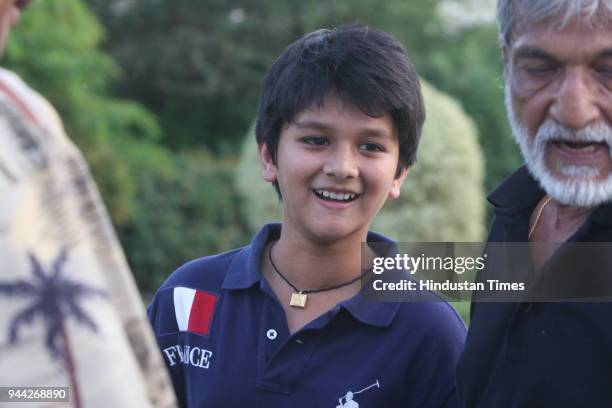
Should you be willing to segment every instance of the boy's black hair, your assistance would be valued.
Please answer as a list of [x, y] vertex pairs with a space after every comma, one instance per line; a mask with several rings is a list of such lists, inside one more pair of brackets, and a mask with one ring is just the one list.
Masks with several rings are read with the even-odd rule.
[[[315, 104], [322, 106], [327, 96], [334, 95], [357, 107], [369, 116], [378, 117], [389, 113], [398, 135], [400, 151], [396, 177], [415, 161], [417, 148], [425, 116], [425, 110], [418, 76], [401, 44], [387, 33], [363, 25], [348, 25], [332, 29], [323, 29], [307, 34], [287, 47], [267, 72], [263, 80], [255, 132], [258, 145], [265, 142], [275, 164], [280, 134], [284, 125], [291, 122], [297, 114]], [[278, 184], [274, 183], [279, 194]]]

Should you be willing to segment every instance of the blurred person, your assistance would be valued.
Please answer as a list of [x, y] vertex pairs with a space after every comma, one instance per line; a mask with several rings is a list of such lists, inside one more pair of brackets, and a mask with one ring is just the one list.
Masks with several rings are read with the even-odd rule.
[[[571, 260], [570, 243], [612, 242], [612, 2], [608, 0], [498, 0], [497, 13], [504, 64], [505, 94], [509, 120], [523, 156], [525, 164], [501, 184], [488, 198], [495, 207], [495, 215], [488, 242], [530, 242], [531, 262], [538, 282], [554, 281], [560, 277], [554, 273]], [[473, 303], [468, 338], [458, 368], [458, 389], [463, 407], [612, 407], [612, 304], [607, 302], [560, 302]], [[594, 264], [586, 260], [576, 272], [583, 281], [593, 281], [596, 273], [611, 274], [610, 270], [594, 270]]]
[[[66, 136], [59, 115], [44, 98], [26, 85], [16, 74], [0, 67], [0, 311], [0, 386], [20, 390], [24, 387], [70, 387], [67, 394], [51, 394], [58, 400], [64, 395], [76, 407], [171, 407], [176, 405], [170, 382], [156, 347], [136, 286], [88, 168], [80, 152]], [[11, 27], [15, 25], [28, 1], [0, 0], [0, 50], [4, 50]], [[7, 394], [3, 391], [0, 402], [17, 401], [16, 397], [5, 401]], [[60, 402], [51, 405], [47, 406], [67, 406]], [[27, 399], [31, 403], [40, 399]]]
[[[286, 48], [264, 77], [260, 99], [256, 135], [264, 180], [273, 184], [282, 202], [282, 224], [265, 224], [248, 246], [190, 262], [175, 271], [156, 293], [148, 312], [182, 407], [233, 407], [254, 406], [277, 407], [456, 407], [454, 370], [465, 336], [464, 324], [451, 306], [441, 300], [405, 303], [367, 302], [360, 291], [362, 243], [392, 241], [369, 230], [370, 223], [387, 199], [397, 198], [408, 169], [414, 161], [424, 118], [424, 107], [418, 77], [402, 46], [386, 33], [364, 26], [346, 26], [331, 30], [323, 29], [307, 34]], [[367, 248], [367, 258], [371, 260], [375, 253]]]

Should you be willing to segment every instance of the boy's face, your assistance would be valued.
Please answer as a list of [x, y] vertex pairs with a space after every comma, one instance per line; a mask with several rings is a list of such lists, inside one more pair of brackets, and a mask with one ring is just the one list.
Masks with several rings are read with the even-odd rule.
[[269, 182], [277, 181], [283, 198], [283, 230], [291, 229], [305, 238], [320, 242], [333, 242], [356, 234], [363, 239], [372, 220], [388, 197], [395, 198], [399, 196], [401, 185], [406, 175], [406, 170], [399, 177], [395, 178], [399, 157], [399, 143], [393, 123], [389, 115], [376, 118], [370, 117], [357, 108], [343, 103], [338, 98], [328, 97], [322, 107], [313, 106], [296, 115], [294, 121], [285, 125], [281, 132], [277, 152], [277, 162], [275, 166], [264, 143], [259, 147], [264, 179]]

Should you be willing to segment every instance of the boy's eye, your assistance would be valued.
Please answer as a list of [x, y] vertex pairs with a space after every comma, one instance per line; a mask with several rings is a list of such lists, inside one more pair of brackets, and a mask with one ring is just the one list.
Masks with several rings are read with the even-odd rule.
[[384, 151], [383, 147], [375, 143], [363, 143], [358, 147], [362, 150], [370, 152], [379, 152]]
[[314, 146], [324, 146], [330, 143], [328, 141], [325, 137], [319, 136], [308, 136], [303, 138], [302, 137], [301, 141], [306, 144]]

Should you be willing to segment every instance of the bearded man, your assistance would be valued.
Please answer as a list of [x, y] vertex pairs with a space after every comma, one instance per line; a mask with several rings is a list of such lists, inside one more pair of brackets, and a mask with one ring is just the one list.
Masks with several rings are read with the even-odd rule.
[[[566, 249], [574, 243], [600, 243], [612, 240], [612, 0], [498, 0], [497, 13], [504, 64], [505, 92], [509, 119], [526, 164], [505, 180], [488, 198], [495, 207], [495, 216], [488, 242], [529, 242], [531, 249], [530, 263], [538, 278], [556, 279], [555, 267], [571, 260]], [[612, 406], [612, 303], [594, 300], [576, 302], [557, 298], [558, 302], [473, 303], [471, 324], [465, 349], [458, 367], [458, 388], [463, 407], [595, 407]], [[583, 269], [574, 271], [582, 282], [593, 282], [592, 274], [598, 271], [586, 260]], [[612, 275], [611, 269], [599, 273]]]

